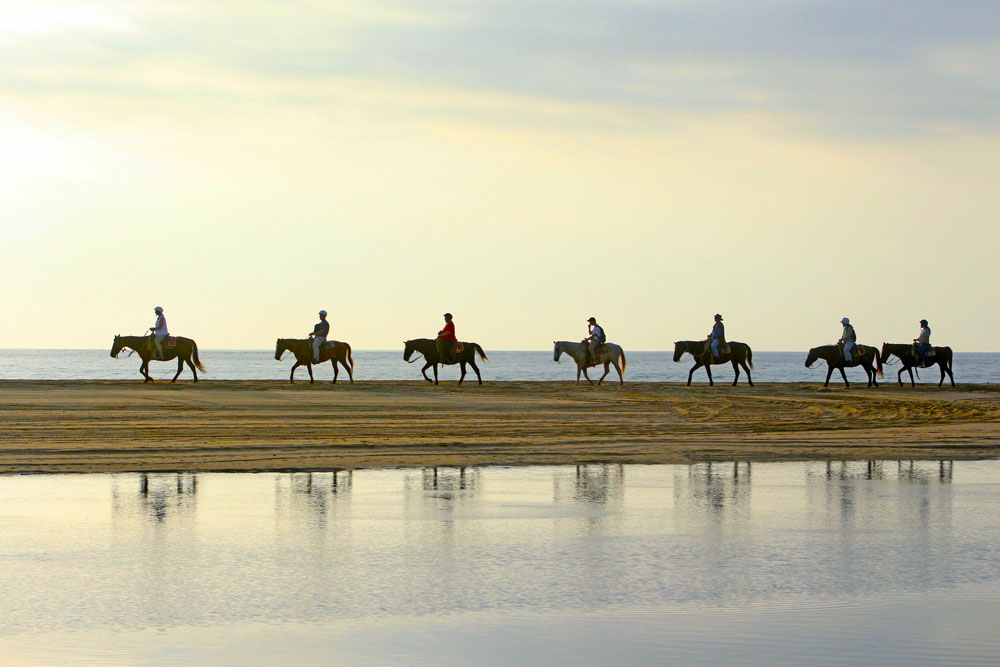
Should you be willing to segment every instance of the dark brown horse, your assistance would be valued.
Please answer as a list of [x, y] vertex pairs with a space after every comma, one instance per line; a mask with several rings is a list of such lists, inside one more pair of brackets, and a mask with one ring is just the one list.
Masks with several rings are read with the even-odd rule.
[[488, 358], [479, 344], [472, 342], [464, 342], [460, 344], [465, 348], [460, 352], [453, 354], [451, 360], [444, 360], [440, 359], [437, 347], [437, 340], [422, 338], [404, 341], [404, 360], [412, 364], [411, 357], [415, 352], [421, 354], [426, 362], [421, 371], [424, 377], [429, 382], [433, 382], [426, 374], [426, 369], [433, 366], [434, 379], [433, 384], [438, 385], [438, 364], [447, 365], [460, 364], [461, 376], [458, 384], [461, 385], [466, 375], [466, 364], [470, 365], [477, 375], [478, 383], [483, 384], [480, 371], [475, 361], [476, 353], [484, 362]]
[[[913, 345], [908, 343], [883, 343], [880, 360], [884, 364], [889, 361], [890, 354], [898, 357], [902, 363], [902, 368], [898, 371], [897, 378], [900, 386], [904, 385], [900, 375], [907, 370], [911, 381], [911, 387], [915, 386], [913, 368], [918, 366], [918, 361], [913, 349]], [[952, 370], [953, 353], [950, 347], [933, 347], [934, 356], [930, 358], [931, 364], [927, 366], [936, 365], [940, 368], [940, 379], [938, 387], [942, 386], [946, 374], [950, 378], [951, 386], [955, 386]]]
[[883, 365], [876, 348], [869, 346], [856, 345], [851, 352], [852, 359], [850, 363], [845, 362], [842, 348], [838, 345], [824, 345], [809, 350], [805, 366], [810, 367], [818, 360], [825, 360], [828, 365], [828, 371], [824, 387], [827, 387], [834, 369], [840, 370], [846, 386], [850, 386], [844, 371], [844, 367], [862, 366], [868, 378], [868, 387], [879, 386], [876, 377], [876, 367], [878, 377], [883, 377]]
[[690, 370], [687, 385], [691, 385], [693, 373], [700, 367], [705, 366], [711, 386], [715, 386], [710, 366], [731, 363], [735, 374], [732, 386], [736, 386], [740, 373], [739, 367], [742, 366], [746, 374], [749, 385], [753, 386], [751, 372], [754, 368], [752, 360], [752, 350], [747, 344], [738, 342], [729, 342], [730, 352], [715, 358], [711, 350], [705, 351], [705, 340], [698, 341], [679, 341], [675, 342], [673, 361], [678, 363], [686, 352], [694, 357], [696, 363]]
[[[300, 366], [306, 366], [310, 377], [310, 383], [314, 382], [312, 366], [314, 361], [312, 341], [308, 339], [286, 339], [278, 338], [276, 344], [275, 359], [280, 361], [284, 352], [289, 351], [296, 357], [296, 363], [291, 367], [290, 382], [293, 383], [295, 370]], [[334, 377], [332, 383], [336, 384], [339, 374], [338, 363], [344, 366], [349, 375], [350, 381], [353, 385], [353, 372], [354, 364], [351, 353], [351, 347], [348, 343], [339, 341], [327, 341], [320, 350], [320, 363], [330, 361], [334, 371]]]
[[118, 354], [125, 348], [129, 348], [139, 354], [142, 362], [138, 371], [145, 377], [144, 382], [154, 382], [148, 372], [148, 368], [150, 360], [167, 361], [177, 358], [177, 371], [171, 382], [176, 382], [186, 362], [194, 376], [194, 382], [198, 383], [198, 377], [196, 369], [206, 373], [205, 367], [200, 363], [197, 344], [191, 339], [183, 337], [174, 337], [174, 342], [172, 346], [163, 345], [163, 359], [154, 359], [155, 353], [152, 343], [152, 336], [127, 336], [115, 335], [111, 352], [111, 357], [117, 358]]

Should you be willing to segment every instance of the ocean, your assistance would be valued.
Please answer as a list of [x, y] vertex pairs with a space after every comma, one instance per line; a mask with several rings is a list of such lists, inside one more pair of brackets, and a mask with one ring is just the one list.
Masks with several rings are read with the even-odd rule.
[[[21, 379], [55, 380], [72, 379], [123, 379], [140, 380], [138, 356], [123, 354], [117, 359], [109, 357], [109, 349], [77, 350], [2, 349], [0, 353], [0, 380]], [[486, 351], [489, 361], [478, 362], [485, 381], [575, 381], [575, 365], [565, 355], [559, 363], [554, 363], [552, 351]], [[287, 380], [293, 360], [289, 354], [281, 361], [274, 360], [274, 350], [223, 350], [201, 349], [200, 357], [208, 372], [199, 376], [208, 380]], [[821, 361], [811, 369], [804, 367], [806, 352], [754, 352], [754, 382], [824, 382], [827, 366]], [[693, 360], [688, 354], [678, 363], [672, 362], [672, 351], [626, 351], [627, 362], [626, 381], [685, 382]], [[419, 380], [422, 360], [409, 364], [403, 361], [401, 350], [353, 350], [356, 380]], [[1000, 383], [1000, 353], [956, 353], [953, 365], [956, 383]], [[176, 370], [176, 362], [153, 362], [150, 374], [156, 379], [170, 379]], [[713, 367], [713, 377], [718, 382], [732, 382], [731, 365]], [[940, 378], [937, 367], [920, 371], [920, 384], [936, 384]], [[456, 381], [461, 373], [456, 365], [439, 370], [441, 381]], [[317, 380], [329, 381], [334, 375], [328, 363], [313, 369]], [[866, 381], [863, 369], [848, 369], [848, 377], [852, 384]], [[885, 369], [886, 381], [895, 381], [899, 366], [896, 362]], [[708, 384], [704, 369], [698, 369], [693, 382]], [[308, 374], [304, 367], [296, 370], [296, 381], [308, 381]], [[191, 381], [190, 370], [186, 368], [179, 379]], [[618, 379], [613, 367], [607, 379]], [[467, 380], [475, 381], [475, 374], [469, 369]], [[831, 379], [843, 384], [838, 372]], [[601, 374], [592, 372], [595, 381]], [[741, 385], [746, 379], [741, 372]]]

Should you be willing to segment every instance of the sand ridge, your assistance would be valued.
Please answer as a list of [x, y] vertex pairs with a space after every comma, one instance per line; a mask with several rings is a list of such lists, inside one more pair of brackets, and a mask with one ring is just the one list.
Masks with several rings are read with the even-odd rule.
[[1000, 456], [1000, 385], [966, 385], [957, 389], [929, 387], [823, 388], [819, 384], [783, 383], [733, 387], [660, 383], [631, 383], [598, 387], [561, 382], [508, 382], [434, 386], [421, 382], [360, 382], [354, 385], [271, 381], [215, 381], [145, 384], [132, 381], [0, 381], [0, 472], [103, 471], [315, 470], [385, 466], [565, 464], [595, 462], [677, 463], [698, 460], [731, 460], [977, 458]]

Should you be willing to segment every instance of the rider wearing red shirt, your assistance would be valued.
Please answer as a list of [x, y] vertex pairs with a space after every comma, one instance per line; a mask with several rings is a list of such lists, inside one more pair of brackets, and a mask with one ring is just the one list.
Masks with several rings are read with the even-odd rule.
[[444, 317], [446, 324], [438, 333], [437, 338], [437, 346], [439, 358], [445, 361], [450, 360], [452, 352], [457, 341], [455, 330], [455, 326], [453, 322], [451, 313], [445, 313]]

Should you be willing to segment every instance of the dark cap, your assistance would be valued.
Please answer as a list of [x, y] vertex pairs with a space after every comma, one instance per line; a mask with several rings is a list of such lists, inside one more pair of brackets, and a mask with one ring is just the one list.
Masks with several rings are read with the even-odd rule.
[[596, 319], [595, 317], [591, 317], [586, 321], [596, 323]]
[[928, 325], [928, 321], [925, 319], [923, 319], [919, 321], [921, 325]]
[[454, 316], [449, 312], [448, 312], [444, 314], [444, 317], [448, 318], [452, 318]]

